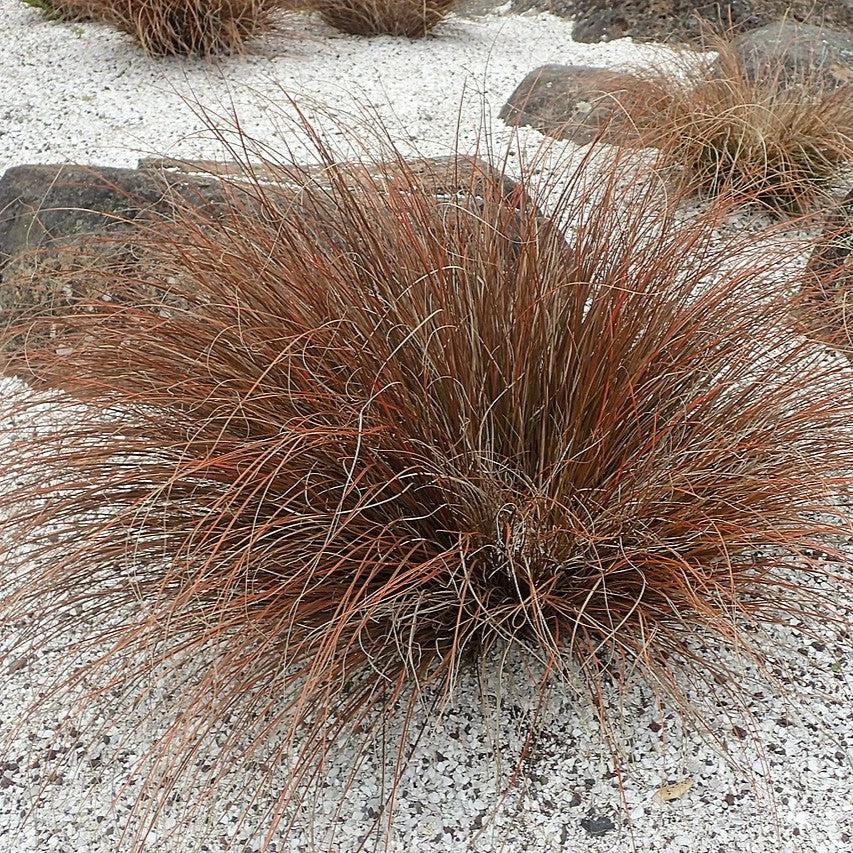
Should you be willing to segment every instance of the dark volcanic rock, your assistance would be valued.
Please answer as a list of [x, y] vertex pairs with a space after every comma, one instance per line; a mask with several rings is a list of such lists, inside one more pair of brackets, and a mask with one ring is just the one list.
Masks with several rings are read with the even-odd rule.
[[853, 356], [853, 189], [828, 217], [822, 238], [814, 250], [806, 267], [804, 281], [795, 304], [795, 311], [809, 332], [819, 339]]
[[572, 37], [578, 42], [596, 42], [631, 37], [639, 41], [662, 41], [697, 44], [710, 32], [726, 32], [741, 33], [784, 19], [853, 29], [853, 4], [848, 0], [513, 0], [514, 11], [540, 10], [576, 21]]
[[750, 0], [602, 0], [576, 0], [577, 7], [576, 22], [573, 31], [574, 40], [582, 42], [600, 42], [628, 36], [640, 41], [662, 41], [698, 43], [710, 33], [727, 31], [742, 32], [765, 23], [766, 19], [757, 14]]
[[853, 83], [853, 32], [790, 22], [780, 22], [768, 25], [736, 37], [732, 46], [746, 74], [752, 79], [762, 79], [782, 73], [781, 84], [795, 83], [804, 79], [818, 79], [829, 88]]
[[[240, 187], [246, 187], [244, 169], [237, 164], [223, 164], [207, 161], [142, 160], [138, 169], [126, 169], [69, 165], [28, 165], [11, 168], [0, 179], [0, 282], [8, 276], [11, 260], [36, 253], [60, 255], [71, 251], [81, 242], [89, 243], [109, 235], [111, 248], [126, 234], [132, 234], [141, 224], [172, 216], [178, 206], [200, 207], [211, 213], [227, 209], [228, 201]], [[461, 158], [438, 158], [410, 163], [408, 168], [436, 193], [451, 192], [487, 174], [487, 167]], [[255, 176], [272, 180], [268, 191], [289, 203], [304, 193], [305, 186], [321, 187], [323, 170], [301, 170], [305, 182], [291, 181], [290, 187], [280, 173], [274, 174], [259, 166]], [[507, 192], [511, 192], [515, 185], [506, 181]]]
[[483, 17], [494, 13], [497, 8], [503, 5], [503, 0], [461, 0], [458, 5], [453, 7], [454, 12], [462, 17], [473, 18]]
[[513, 13], [523, 13], [532, 11], [547, 12], [563, 18], [571, 19], [574, 15], [575, 11], [575, 0], [512, 0], [511, 9]]
[[604, 816], [602, 817], [589, 817], [585, 818], [580, 821], [581, 826], [590, 836], [597, 837], [602, 836], [615, 829], [615, 823], [609, 818]]
[[[178, 204], [210, 208], [225, 201], [220, 182], [210, 176], [175, 174], [154, 168], [126, 169], [69, 165], [25, 165], [9, 169], [0, 179], [0, 330], [6, 329], [5, 354], [13, 353], [27, 337], [24, 319], [36, 316], [59, 318], [75, 306], [113, 295], [103, 291], [112, 276], [119, 277], [139, 266], [138, 239], [134, 237], [140, 224], [171, 215]], [[171, 303], [167, 285], [140, 285], [133, 299]]]
[[0, 272], [10, 258], [31, 249], [41, 249], [59, 241], [73, 240], [82, 236], [132, 228], [140, 216], [167, 212], [180, 197], [184, 202], [207, 203], [220, 197], [215, 179], [198, 176], [170, 178], [163, 172], [152, 169], [125, 169], [76, 166], [26, 165], [9, 169], [0, 179]]
[[[121, 236], [131, 234], [137, 220], [143, 215], [161, 210], [168, 190], [161, 177], [144, 170], [87, 167], [72, 165], [26, 165], [9, 169], [0, 179], [0, 328], [5, 328], [32, 314], [59, 314], [73, 304], [102, 294], [93, 291], [93, 281], [104, 281], [104, 273], [125, 268], [133, 259], [133, 247]], [[7, 351], [15, 350], [16, 337], [6, 341]]]
[[643, 82], [631, 74], [586, 66], [547, 65], [536, 69], [528, 74], [515, 90], [500, 113], [500, 117], [511, 125], [531, 127], [547, 135], [584, 144], [603, 134], [606, 139], [606, 127], [629, 114], [633, 100], [642, 90]]
[[[336, 240], [334, 194], [329, 192], [329, 167], [280, 171], [257, 166], [253, 176], [265, 185], [264, 204], [259, 201], [241, 165], [145, 159], [137, 170], [74, 166], [23, 166], [10, 169], [0, 179], [0, 331], [4, 330], [5, 371], [30, 378], [19, 357], [25, 347], [41, 341], [46, 330], [58, 347], [64, 319], [103, 301], [160, 305], [163, 310], [186, 306], [186, 300], [177, 295], [173, 284], [165, 280], [157, 259], [158, 230], [146, 237], [144, 227], [164, 228], [179, 208], [200, 207], [206, 217], [223, 218], [245, 215], [246, 210], [275, 229], [280, 217], [310, 215], [320, 240]], [[420, 189], [461, 208], [479, 204], [487, 181], [504, 196], [515, 198], [516, 183], [476, 159], [455, 157], [410, 161], [403, 172], [395, 163], [371, 169], [352, 166], [345, 171], [351, 193], [372, 180], [387, 187], [399, 179], [405, 192]]]

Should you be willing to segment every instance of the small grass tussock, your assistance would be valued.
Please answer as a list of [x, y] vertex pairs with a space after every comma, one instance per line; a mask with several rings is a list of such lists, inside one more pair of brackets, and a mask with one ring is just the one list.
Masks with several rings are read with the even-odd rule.
[[197, 55], [206, 57], [242, 52], [247, 41], [274, 28], [276, 14], [283, 9], [292, 8], [287, 0], [50, 0], [50, 4], [60, 17], [77, 16], [108, 23], [135, 36], [147, 54], [152, 56]]
[[455, 3], [455, 0], [309, 0], [310, 6], [317, 11], [328, 24], [345, 33], [368, 36], [386, 35], [419, 38], [428, 34], [444, 19]]
[[40, 11], [48, 20], [80, 21], [88, 19], [88, 15], [82, 3], [74, 4], [65, 0], [23, 0], [24, 4]]
[[26, 5], [44, 12], [49, 15], [53, 10], [50, 0], [22, 0], [25, 5]]
[[[250, 164], [218, 214], [188, 208], [139, 235], [143, 268], [104, 276], [103, 294], [64, 317], [60, 348], [49, 340], [57, 316], [28, 318], [31, 344], [17, 355], [21, 366], [52, 388], [4, 402], [0, 618], [20, 632], [3, 661], [51, 641], [71, 613], [93, 626], [82, 648], [97, 650], [67, 681], [137, 695], [156, 671], [193, 662], [182, 688], [158, 707], [167, 718], [138, 807], [151, 821], [198, 759], [211, 767], [205, 791], [267, 740], [277, 743], [269, 767], [287, 763], [293, 773], [257, 829], [265, 843], [290, 831], [289, 809], [342, 742], [363, 742], [387, 714], [404, 721], [451, 696], [460, 673], [507, 648], [531, 659], [541, 691], [579, 673], [596, 704], [607, 688], [640, 678], [690, 716], [681, 676], [737, 694], [739, 679], [702, 642], [750, 658], [753, 631], [798, 620], [810, 626], [830, 617], [825, 589], [850, 583], [823, 558], [844, 559], [834, 543], [851, 525], [836, 496], [850, 484], [853, 396], [818, 346], [792, 332], [776, 279], [778, 258], [740, 263], [739, 244], [714, 238], [724, 207], [680, 219], [652, 181], [626, 187], [622, 175], [568, 176], [562, 190], [538, 184], [532, 166], [514, 186], [490, 168], [452, 166], [450, 182], [429, 180], [400, 158], [348, 165], [317, 139], [322, 168], [317, 174], [266, 157], [262, 174]], [[170, 289], [174, 301], [132, 299], [141, 287]], [[104, 685], [103, 670], [128, 660], [118, 681]], [[392, 779], [384, 806], [392, 814], [396, 786]], [[24, 437], [8, 424], [39, 424]], [[398, 773], [409, 755], [399, 746]]]
[[654, 109], [637, 109], [635, 125], [630, 132], [663, 151], [682, 171], [685, 182], [705, 195], [726, 194], [739, 201], [753, 201], [778, 214], [803, 214], [826, 206], [845, 167], [853, 161], [853, 86], [827, 87], [817, 74], [794, 83], [784, 81], [782, 58], [767, 66], [757, 79], [747, 71], [730, 43], [717, 38], [710, 45], [718, 51], [718, 58], [695, 64], [695, 60], [685, 60], [678, 73], [648, 73], [643, 85], [659, 91], [653, 96]]

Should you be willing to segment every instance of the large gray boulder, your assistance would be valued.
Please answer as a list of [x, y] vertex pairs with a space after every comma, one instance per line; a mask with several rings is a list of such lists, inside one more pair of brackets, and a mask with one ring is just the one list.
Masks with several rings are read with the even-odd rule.
[[629, 37], [639, 41], [659, 41], [679, 43], [698, 43], [709, 34], [733, 29], [736, 33], [760, 25], [761, 21], [755, 16], [748, 0], [575, 0], [575, 23], [572, 36], [575, 41], [593, 43]]
[[[28, 339], [27, 318], [46, 315], [57, 319], [77, 307], [102, 298], [114, 298], [116, 294], [105, 292], [105, 283], [141, 263], [135, 237], [141, 224], [172, 215], [179, 205], [211, 207], [223, 203], [222, 186], [216, 178], [199, 174], [189, 175], [152, 167], [136, 169], [42, 164], [13, 167], [0, 177], [0, 331], [4, 331], [4, 350], [7, 355]], [[174, 304], [168, 285], [140, 284], [133, 300]]]
[[552, 64], [539, 67], [528, 74], [512, 94], [499, 116], [510, 125], [531, 127], [546, 135], [584, 145], [598, 138], [607, 139], [607, 129], [625, 125], [624, 119], [631, 115], [638, 98], [644, 90], [644, 82], [632, 74], [601, 68], [579, 65], [572, 66]]
[[[0, 177], [0, 281], [11, 258], [36, 250], [53, 249], [91, 236], [122, 235], [155, 218], [170, 217], [179, 206], [204, 207], [209, 213], [224, 207], [229, 197], [245, 188], [249, 201], [253, 190], [242, 165], [204, 161], [182, 161], [167, 159], [145, 159], [134, 169], [64, 165], [26, 165], [12, 168]], [[485, 164], [462, 157], [428, 159], [410, 162], [406, 167], [437, 194], [469, 186], [492, 172]], [[277, 194], [288, 204], [298, 197], [306, 186], [321, 186], [324, 168], [284, 172], [258, 166], [253, 169], [255, 177], [269, 181], [268, 195]], [[395, 169], [393, 164], [377, 168], [384, 178]], [[504, 178], [508, 193], [515, 185]]]
[[[83, 238], [130, 232], [154, 218], [170, 217], [178, 207], [202, 207], [210, 213], [226, 209], [228, 200], [236, 192], [251, 204], [252, 188], [243, 165], [205, 161], [183, 161], [168, 159], [143, 159], [137, 169], [62, 165], [26, 165], [12, 168], [0, 177], [0, 281], [8, 261], [29, 251], [51, 249]], [[405, 170], [437, 195], [472, 191], [481, 180], [498, 177], [487, 164], [463, 156], [409, 161]], [[274, 170], [261, 165], [251, 168], [254, 177], [267, 182], [266, 197], [278, 196], [283, 203], [292, 204], [311, 187], [322, 188], [327, 169]], [[377, 165], [375, 177], [385, 180], [399, 170], [395, 164]], [[514, 190], [515, 184], [505, 177], [501, 178], [507, 194]]]
[[[186, 305], [160, 273], [152, 241], [140, 237], [140, 229], [170, 221], [180, 207], [201, 208], [205, 216], [227, 217], [236, 202], [239, 212], [247, 208], [275, 228], [275, 218], [310, 213], [320, 240], [337, 240], [328, 167], [277, 171], [258, 165], [252, 175], [266, 186], [263, 200], [258, 197], [242, 166], [204, 161], [143, 160], [137, 170], [81, 166], [30, 165], [11, 168], [0, 179], [0, 317], [5, 371], [31, 379], [17, 354], [38, 341], [31, 330], [36, 317], [38, 329], [50, 328], [51, 339], [60, 340], [63, 319], [106, 299], [134, 304], [157, 304], [165, 310]], [[455, 157], [411, 161], [403, 171], [397, 164], [378, 165], [374, 173], [367, 167], [352, 166], [342, 173], [352, 181], [347, 190], [357, 193], [365, 181], [377, 181], [384, 188], [399, 178], [410, 191], [412, 182], [450, 204], [479, 204], [487, 181], [505, 197], [515, 199], [516, 184], [475, 158]]]
[[462, 17], [471, 18], [478, 18], [496, 14], [498, 9], [504, 5], [505, 0], [460, 0], [453, 8], [454, 13]]
[[758, 80], [779, 77], [780, 85], [790, 85], [809, 79], [830, 88], [853, 83], [853, 31], [825, 28], [793, 21], [769, 24], [734, 38], [732, 47], [744, 71], [751, 79]]
[[141, 217], [166, 214], [177, 203], [207, 203], [220, 198], [217, 179], [200, 175], [176, 175], [157, 168], [128, 169], [71, 165], [24, 165], [9, 169], [0, 178], [0, 277], [4, 267], [13, 256], [96, 233], [101, 234], [132, 229]]

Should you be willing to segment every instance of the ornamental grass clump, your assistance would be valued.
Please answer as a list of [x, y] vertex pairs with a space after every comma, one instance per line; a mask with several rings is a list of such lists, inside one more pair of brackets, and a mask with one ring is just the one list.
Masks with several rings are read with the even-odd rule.
[[[15, 629], [4, 664], [20, 650], [47, 646], [65, 624], [85, 625], [82, 662], [48, 693], [82, 685], [114, 715], [119, 691], [137, 708], [164, 666], [180, 674], [180, 686], [150, 706], [163, 720], [149, 754], [138, 806], [148, 829], [188, 775], [199, 811], [232, 764], [243, 765], [263, 744], [275, 744], [245, 797], [263, 844], [292, 830], [290, 807], [343, 743], [363, 743], [388, 717], [409, 720], [449, 699], [465, 671], [509, 649], [529, 660], [540, 690], [579, 676], [597, 704], [608, 689], [640, 679], [691, 714], [683, 679], [739, 690], [724, 661], [731, 654], [766, 662], [765, 629], [800, 619], [814, 627], [831, 614], [825, 591], [850, 584], [846, 568], [827, 568], [850, 519], [837, 497], [850, 483], [852, 392], [820, 347], [793, 332], [778, 285], [776, 257], [743, 262], [738, 244], [716, 242], [721, 207], [685, 219], [652, 181], [625, 186], [622, 175], [578, 172], [557, 189], [538, 184], [531, 167], [514, 186], [490, 168], [457, 160], [440, 178], [403, 162], [342, 164], [321, 144], [324, 167], [316, 173], [274, 162], [249, 167], [216, 215], [188, 208], [139, 235], [140, 268], [103, 282], [105, 294], [63, 317], [61, 341], [50, 339], [58, 317], [28, 318], [29, 343], [15, 357], [43, 391], [21, 392], [4, 403], [0, 618]], [[249, 806], [282, 763], [289, 768], [287, 780], [261, 818]], [[152, 286], [171, 291], [170, 304], [132, 297]], [[396, 765], [399, 774], [410, 753], [399, 743]]]
[[79, 2], [72, 0], [22, 0], [27, 5], [38, 10], [49, 20], [60, 20], [68, 22], [75, 22], [88, 20], [89, 16], [83, 1]]
[[208, 57], [242, 52], [247, 41], [274, 29], [276, 15], [280, 10], [292, 8], [288, 0], [50, 0], [54, 13], [63, 18], [83, 18], [105, 22], [133, 35], [147, 54], [154, 57], [192, 55]]
[[776, 214], [806, 214], [826, 207], [846, 167], [853, 163], [853, 86], [829, 86], [817, 72], [803, 73], [797, 81], [787, 80], [783, 54], [763, 65], [761, 75], [752, 74], [731, 44], [718, 39], [711, 44], [719, 53], [715, 60], [683, 62], [678, 75], [653, 73], [646, 76], [645, 87], [653, 92], [654, 109], [637, 108], [630, 134], [632, 141], [636, 131], [647, 144], [660, 148], [681, 171], [684, 179], [694, 190], [707, 195], [725, 194], [740, 202], [756, 202]]
[[349, 34], [369, 36], [387, 35], [417, 38], [427, 35], [448, 15], [456, 0], [309, 0], [309, 5], [321, 14], [324, 20], [336, 29]]

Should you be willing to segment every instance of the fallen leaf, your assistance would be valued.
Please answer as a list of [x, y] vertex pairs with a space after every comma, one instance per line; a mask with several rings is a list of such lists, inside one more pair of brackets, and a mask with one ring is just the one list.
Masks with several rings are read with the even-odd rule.
[[847, 66], [840, 63], [833, 63], [830, 70], [833, 77], [838, 81], [845, 83], [853, 80], [853, 71]]
[[658, 789], [656, 793], [657, 798], [662, 802], [669, 802], [681, 798], [692, 788], [694, 783], [692, 779], [688, 778], [671, 785], [665, 785]]

